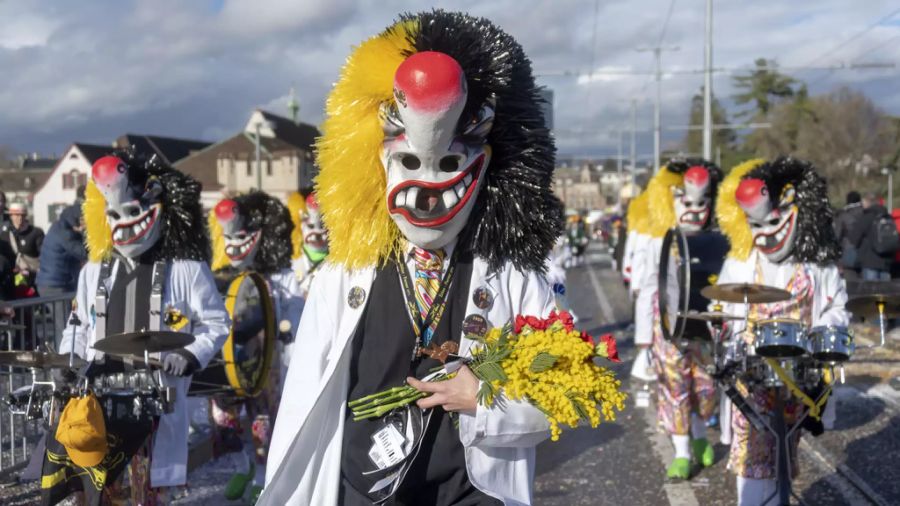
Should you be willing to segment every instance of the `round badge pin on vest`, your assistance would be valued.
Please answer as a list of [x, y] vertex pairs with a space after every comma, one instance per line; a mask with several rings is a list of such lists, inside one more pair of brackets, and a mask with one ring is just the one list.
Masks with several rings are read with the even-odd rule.
[[365, 290], [358, 286], [352, 288], [348, 294], [348, 303], [352, 309], [357, 309], [362, 305], [365, 300], [366, 295]]
[[487, 286], [483, 286], [476, 289], [473, 293], [473, 302], [476, 307], [483, 310], [488, 310], [492, 307], [494, 300], [494, 296], [491, 290]]
[[462, 328], [465, 335], [474, 335], [481, 337], [485, 335], [488, 329], [488, 324], [486, 319], [482, 315], [476, 314], [470, 314], [463, 320]]

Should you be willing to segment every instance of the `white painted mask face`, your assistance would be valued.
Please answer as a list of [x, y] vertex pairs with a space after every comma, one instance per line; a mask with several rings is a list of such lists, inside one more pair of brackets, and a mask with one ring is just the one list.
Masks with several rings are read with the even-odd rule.
[[161, 184], [152, 178], [142, 187], [137, 187], [129, 182], [128, 173], [129, 168], [123, 160], [114, 156], [105, 156], [96, 161], [92, 168], [92, 180], [104, 197], [106, 204], [106, 217], [111, 230], [114, 248], [123, 256], [134, 259], [146, 252], [159, 240], [162, 230], [161, 216], [162, 206], [160, 199], [163, 190]]
[[420, 52], [409, 57], [400, 66], [395, 74], [394, 93], [396, 104], [383, 105], [381, 115], [385, 136], [381, 158], [387, 174], [387, 205], [389, 213], [406, 239], [417, 246], [427, 249], [440, 248], [452, 241], [467, 223], [490, 161], [491, 151], [486, 138], [492, 127], [494, 114], [492, 103], [485, 103], [472, 118], [461, 118], [467, 97], [466, 80], [461, 68], [453, 58], [439, 52]]
[[673, 188], [674, 206], [677, 222], [677, 226], [686, 232], [693, 232], [700, 231], [708, 225], [710, 219], [712, 202], [711, 193], [712, 186], [709, 172], [705, 167], [695, 166], [688, 169], [685, 173], [683, 186]]
[[328, 235], [314, 194], [309, 194], [306, 199], [306, 210], [301, 212], [301, 228], [303, 240], [303, 247], [308, 256], [316, 262], [328, 254]]
[[222, 229], [225, 246], [225, 253], [232, 267], [239, 269], [249, 268], [253, 261], [258, 250], [261, 234], [261, 230], [250, 231], [246, 225], [248, 218], [240, 214], [237, 202], [230, 199], [224, 199], [217, 204], [214, 211], [217, 220]]
[[781, 194], [777, 207], [773, 207], [768, 189], [762, 179], [748, 178], [741, 181], [736, 193], [738, 203], [745, 213], [753, 235], [753, 242], [755, 247], [772, 262], [781, 262], [790, 257], [793, 250], [796, 233], [796, 223], [798, 212], [798, 208], [795, 202], [796, 193], [793, 185], [786, 185]]

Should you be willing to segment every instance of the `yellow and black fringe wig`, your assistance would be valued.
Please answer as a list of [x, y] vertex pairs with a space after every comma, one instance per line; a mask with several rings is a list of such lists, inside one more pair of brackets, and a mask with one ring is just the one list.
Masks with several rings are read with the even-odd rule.
[[647, 234], [648, 219], [647, 198], [647, 192], [643, 191], [637, 196], [632, 199], [629, 203], [627, 211], [627, 228], [628, 232], [635, 232], [641, 234]]
[[556, 150], [544, 120], [539, 92], [533, 77], [529, 61], [519, 43], [489, 21], [459, 13], [436, 11], [402, 15], [400, 20], [380, 34], [362, 43], [349, 57], [327, 102], [323, 133], [316, 146], [320, 172], [316, 180], [316, 191], [330, 239], [329, 259], [352, 269], [373, 266], [385, 261], [401, 245], [401, 234], [386, 210], [386, 176], [380, 158], [384, 135], [378, 113], [381, 104], [393, 100], [393, 79], [397, 68], [409, 56], [420, 51], [439, 51], [451, 56], [460, 64], [467, 78], [468, 101], [463, 114], [470, 114], [490, 97], [496, 99], [495, 120], [487, 141], [494, 153], [468, 225], [461, 235], [461, 244], [467, 245], [494, 270], [509, 261], [518, 269], [544, 271], [546, 258], [562, 229], [562, 205], [550, 190]]
[[[232, 198], [237, 204], [239, 214], [244, 218], [246, 228], [250, 231], [261, 230], [258, 248], [250, 270], [266, 275], [278, 272], [290, 267], [292, 250], [291, 243], [291, 236], [294, 226], [287, 207], [277, 199], [262, 191], [253, 191]], [[213, 272], [230, 269], [230, 262], [225, 253], [225, 243], [221, 226], [215, 216], [215, 210], [210, 210], [208, 217], [208, 225], [212, 239], [213, 249], [213, 259], [210, 266]]]
[[[161, 217], [162, 232], [157, 244], [143, 254], [141, 261], [153, 262], [163, 260], [193, 260], [207, 262], [210, 256], [210, 245], [200, 201], [201, 184], [193, 178], [180, 172], [164, 163], [155, 155], [149, 158], [137, 153], [133, 148], [112, 151], [111, 155], [119, 157], [128, 165], [128, 176], [134, 185], [144, 186], [150, 179], [157, 179], [164, 189], [161, 195], [162, 210]], [[106, 218], [106, 202], [102, 192], [89, 180], [85, 193], [85, 200], [82, 208], [86, 226], [85, 239], [90, 261], [99, 262], [108, 258], [113, 250], [111, 231]]]
[[[833, 228], [833, 210], [828, 199], [827, 184], [810, 162], [791, 157], [780, 157], [772, 161], [750, 160], [732, 170], [722, 187], [723, 192], [728, 192], [726, 200], [721, 199], [716, 211], [723, 229], [731, 243], [730, 256], [740, 260], [746, 260], [753, 248], [752, 235], [744, 213], [736, 202], [735, 193], [740, 182], [745, 178], [755, 178], [763, 180], [767, 188], [773, 208], [778, 206], [784, 188], [790, 185], [795, 189], [798, 212], [793, 257], [796, 261], [827, 264], [837, 261], [841, 254], [841, 248]], [[728, 229], [722, 222], [723, 218], [728, 221]]]
[[[672, 188], [684, 185], [684, 175], [690, 167], [701, 166], [706, 168], [709, 173], [711, 189], [712, 209], [714, 209], [719, 186], [723, 178], [722, 171], [716, 165], [701, 159], [673, 159], [655, 175], [651, 179], [646, 190], [647, 198], [648, 215], [645, 232], [653, 237], [661, 238], [671, 228], [677, 225]], [[713, 219], [708, 225], [712, 225]]]

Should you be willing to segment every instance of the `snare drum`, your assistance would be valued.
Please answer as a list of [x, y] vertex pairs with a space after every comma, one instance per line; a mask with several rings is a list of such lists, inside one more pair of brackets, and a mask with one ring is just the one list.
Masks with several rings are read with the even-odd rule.
[[262, 276], [253, 272], [239, 274], [229, 285], [225, 297], [225, 305], [232, 320], [232, 325], [226, 343], [207, 368], [193, 375], [188, 395], [221, 395], [243, 397], [253, 397], [259, 394], [265, 386], [273, 360], [277, 335], [273, 303], [269, 291], [268, 285]]
[[775, 318], [757, 321], [755, 331], [755, 349], [757, 355], [770, 358], [783, 358], [798, 357], [807, 353], [806, 336], [802, 323], [797, 320], [784, 318]]
[[837, 326], [818, 326], [812, 328], [809, 334], [809, 351], [812, 357], [823, 362], [841, 362], [849, 360], [855, 349], [855, 345], [852, 333], [848, 328]]
[[[784, 384], [773, 368], [769, 366], [765, 359], [758, 357], [748, 357], [746, 375], [748, 382], [760, 385], [767, 388], [775, 388], [783, 386]], [[791, 374], [790, 370], [786, 368], [785, 372]]]

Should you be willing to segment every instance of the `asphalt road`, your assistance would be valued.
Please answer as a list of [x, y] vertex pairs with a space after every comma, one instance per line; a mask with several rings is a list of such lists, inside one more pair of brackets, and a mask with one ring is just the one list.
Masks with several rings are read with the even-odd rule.
[[[637, 408], [631, 402], [616, 422], [593, 430], [586, 428], [565, 432], [558, 443], [545, 442], [538, 448], [535, 505], [727, 505], [735, 503], [735, 478], [726, 468], [728, 448], [716, 443], [716, 463], [712, 467], [699, 471], [690, 482], [670, 483], [665, 480], [665, 468], [672, 458], [672, 446], [656, 426], [655, 407]], [[794, 493], [807, 505], [900, 504], [900, 475], [896, 463], [900, 461], [900, 396], [887, 382], [898, 370], [900, 347], [893, 343], [888, 350], [859, 350], [845, 370], [846, 383], [837, 387], [837, 420], [834, 429], [817, 438], [805, 434], [799, 455], [800, 475], [794, 484]], [[599, 333], [630, 319], [630, 302], [618, 275], [610, 269], [609, 257], [593, 247], [585, 265], [573, 268], [568, 273], [568, 297], [583, 329]], [[624, 361], [616, 369], [626, 388], [633, 392], [644, 384], [627, 378], [635, 352], [629, 328], [616, 333]], [[710, 434], [712, 442], [718, 442], [719, 432], [713, 429]], [[857, 332], [866, 335], [866, 328]]]
[[[698, 472], [690, 482], [670, 483], [665, 480], [665, 467], [673, 456], [670, 442], [656, 427], [655, 408], [636, 408], [631, 399], [615, 423], [605, 423], [596, 429], [582, 428], [564, 431], [560, 442], [544, 442], [538, 449], [534, 504], [550, 506], [589, 505], [729, 505], [735, 502], [735, 478], [726, 468], [727, 447], [716, 444], [716, 465]], [[799, 457], [801, 473], [794, 485], [795, 494], [807, 505], [900, 504], [900, 394], [888, 383], [900, 363], [900, 341], [892, 341], [887, 349], [860, 349], [845, 370], [846, 382], [837, 388], [838, 414], [835, 428], [816, 439], [805, 434]], [[614, 366], [626, 389], [633, 392], [644, 384], [634, 384], [627, 378], [634, 352], [629, 326], [631, 315], [630, 302], [617, 274], [610, 269], [609, 257], [595, 247], [590, 250], [585, 265], [572, 268], [568, 274], [568, 296], [582, 328], [595, 335], [615, 329], [624, 363]], [[242, 503], [225, 501], [221, 492], [237, 463], [228, 457], [205, 464], [189, 475], [190, 489], [175, 504], [219, 506]], [[36, 497], [35, 486], [0, 489], [0, 501], [4, 504], [33, 504]], [[863, 342], [872, 336], [871, 328], [857, 327], [858, 339]], [[718, 442], [718, 431], [711, 431], [711, 441]]]

